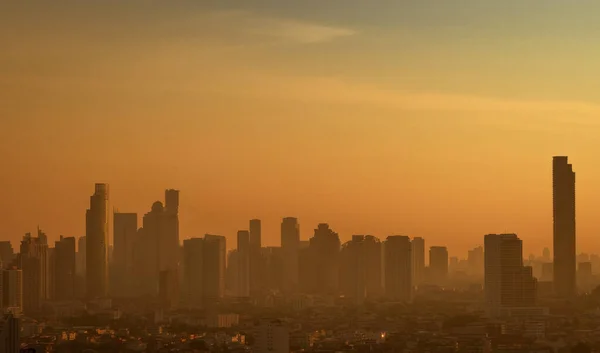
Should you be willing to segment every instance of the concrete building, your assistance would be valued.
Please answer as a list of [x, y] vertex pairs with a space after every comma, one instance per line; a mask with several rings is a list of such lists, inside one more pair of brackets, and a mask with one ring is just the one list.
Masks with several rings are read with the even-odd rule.
[[1, 301], [0, 306], [3, 310], [12, 312], [16, 314], [23, 312], [23, 271], [16, 268], [5, 269], [1, 271], [1, 292], [0, 299]]
[[107, 184], [96, 184], [94, 193], [90, 198], [90, 207], [86, 213], [86, 292], [88, 299], [96, 298], [107, 297], [109, 293], [108, 254], [109, 238], [109, 214], [108, 210], [109, 194], [109, 188]]
[[438, 246], [432, 246], [430, 249], [430, 253], [429, 266], [431, 281], [436, 284], [443, 285], [445, 284], [448, 278], [449, 268], [449, 260], [448, 251], [446, 247]]
[[566, 299], [573, 298], [576, 294], [576, 226], [575, 193], [575, 173], [572, 166], [568, 161], [568, 157], [562, 156], [553, 157], [553, 244], [554, 254], [554, 288], [558, 297]]
[[53, 299], [61, 301], [71, 300], [75, 299], [76, 293], [76, 239], [73, 237], [65, 237], [61, 236], [59, 241], [55, 242], [53, 272]]
[[299, 268], [300, 234], [300, 230], [297, 218], [288, 217], [283, 219], [281, 226], [281, 245], [283, 256], [283, 291], [286, 293], [293, 293], [298, 289], [299, 281]]
[[250, 243], [250, 292], [255, 293], [264, 287], [264, 283], [263, 279], [264, 275], [262, 271], [264, 270], [263, 260], [261, 252], [262, 242], [262, 230], [261, 221], [258, 219], [253, 219], [249, 221]]
[[113, 230], [114, 244], [112, 268], [115, 273], [112, 277], [115, 280], [111, 290], [112, 295], [118, 297], [129, 297], [133, 295], [132, 281], [131, 280], [134, 276], [134, 254], [138, 229], [138, 217], [136, 213], [123, 213], [115, 212], [113, 218]]
[[414, 291], [412, 279], [413, 272], [412, 270], [411, 239], [407, 236], [388, 236], [385, 243], [385, 289], [386, 297], [391, 300], [396, 300], [406, 302], [412, 302]]
[[50, 287], [48, 279], [49, 270], [48, 265], [48, 248], [47, 239], [42, 232], [38, 230], [38, 237], [32, 237], [30, 233], [26, 234], [21, 242], [18, 261], [20, 269], [22, 269], [23, 283], [23, 310], [26, 315], [35, 315], [39, 313], [43, 302], [49, 299], [49, 295]]
[[191, 308], [201, 308], [202, 306], [204, 294], [203, 282], [202, 278], [204, 271], [204, 240], [201, 238], [192, 238], [190, 239], [184, 240], [183, 251], [184, 252], [183, 261], [184, 281], [183, 286], [185, 293], [185, 301], [187, 306]]
[[0, 352], [5, 353], [16, 353], [20, 352], [20, 334], [21, 336], [20, 318], [10, 313], [4, 314], [0, 320]]
[[252, 351], [256, 353], [290, 353], [289, 336], [289, 329], [281, 320], [261, 320], [255, 327], [254, 334], [255, 342]]
[[413, 285], [421, 285], [424, 281], [425, 263], [425, 240], [420, 237], [415, 237], [411, 243], [411, 250], [413, 273]]
[[235, 287], [235, 296], [245, 298], [250, 296], [250, 264], [251, 254], [250, 231], [238, 231], [237, 236], [237, 257], [236, 261], [237, 273], [237, 283]]

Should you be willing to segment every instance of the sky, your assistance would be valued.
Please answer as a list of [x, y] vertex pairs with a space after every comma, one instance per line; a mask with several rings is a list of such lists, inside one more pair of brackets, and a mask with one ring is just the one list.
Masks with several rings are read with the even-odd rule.
[[552, 242], [551, 160], [553, 155], [568, 155], [577, 174], [577, 218], [578, 252], [600, 252], [598, 210], [600, 206], [600, 64], [600, 24], [595, 16], [600, 10], [598, 1], [528, 0], [423, 0], [419, 1], [307, 0], [299, 1], [257, 0], [233, 1], [161, 0], [28, 0], [0, 2], [0, 182], [5, 186], [0, 207], [0, 238], [16, 242], [39, 225], [54, 241], [59, 235], [80, 236], [85, 234], [85, 212], [96, 182], [110, 183], [111, 208], [143, 215], [168, 187], [181, 189], [181, 237], [188, 238], [210, 233], [226, 235], [231, 249], [238, 229], [247, 229], [249, 218], [263, 219], [263, 244], [278, 245], [281, 217], [298, 216], [303, 240], [309, 238], [319, 222], [328, 222], [344, 242], [354, 234], [421, 236], [431, 245], [448, 245], [451, 255], [465, 257], [468, 249], [482, 244], [484, 233], [515, 232], [524, 240], [525, 252], [539, 252]]

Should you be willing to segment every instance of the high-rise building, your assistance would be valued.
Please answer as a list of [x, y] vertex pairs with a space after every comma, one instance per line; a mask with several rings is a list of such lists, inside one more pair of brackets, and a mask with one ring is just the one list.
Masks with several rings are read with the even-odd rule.
[[54, 286], [53, 284], [54, 293], [53, 298], [56, 300], [71, 300], [75, 299], [76, 293], [76, 241], [74, 237], [65, 237], [61, 236], [59, 241], [55, 242], [54, 256], [53, 277]]
[[87, 245], [86, 236], [78, 237], [77, 243], [76, 266], [76, 272], [78, 276], [85, 278], [86, 273], [86, 269]]
[[327, 223], [320, 223], [314, 232], [314, 236], [310, 240], [309, 251], [311, 259], [310, 278], [313, 280], [310, 287], [310, 292], [317, 294], [337, 295], [339, 291], [339, 256], [341, 244], [338, 234], [331, 229]]
[[249, 231], [238, 231], [237, 236], [237, 259], [236, 264], [237, 270], [237, 274], [236, 297], [250, 297], [250, 254], [251, 252], [250, 235]]
[[204, 258], [203, 269], [204, 295], [205, 301], [212, 302], [217, 301], [223, 297], [225, 293], [226, 277], [226, 238], [222, 236], [206, 234], [204, 238], [204, 243], [203, 260]]
[[554, 286], [557, 296], [565, 299], [574, 297], [576, 293], [576, 223], [575, 200], [575, 173], [572, 166], [568, 161], [568, 157], [561, 156], [553, 157], [553, 226], [554, 270]]
[[201, 238], [193, 238], [184, 240], [183, 250], [184, 254], [183, 258], [184, 270], [184, 281], [183, 286], [185, 290], [185, 300], [188, 307], [195, 308], [201, 308], [203, 303], [204, 291], [203, 283], [204, 263], [204, 240]]
[[445, 284], [448, 278], [449, 268], [449, 260], [448, 251], [446, 247], [438, 246], [432, 246], [430, 249], [430, 255], [429, 264], [430, 276], [433, 282], [437, 284]]
[[5, 267], [12, 265], [15, 256], [14, 251], [12, 245], [10, 241], [0, 241], [0, 263]]
[[179, 229], [179, 216], [178, 212], [179, 208], [179, 190], [169, 189], [165, 191], [165, 210], [164, 234], [161, 238], [160, 246], [161, 248], [161, 254], [162, 270], [177, 270], [179, 265], [179, 250], [180, 246]]
[[114, 242], [113, 269], [115, 274], [111, 277], [115, 279], [111, 289], [112, 296], [123, 297], [133, 296], [132, 279], [134, 276], [134, 250], [138, 232], [138, 221], [136, 213], [121, 213], [115, 212], [113, 218], [113, 232]]
[[383, 254], [382, 243], [377, 237], [370, 235], [365, 235], [362, 246], [363, 248], [364, 255], [365, 277], [366, 275], [365, 283], [367, 299], [368, 298], [374, 299], [383, 296], [383, 275], [382, 268], [383, 264], [382, 262]]
[[279, 320], [261, 320], [255, 328], [254, 333], [254, 337], [255, 339], [252, 351], [258, 353], [290, 353], [289, 330], [283, 322]]
[[169, 310], [176, 309], [179, 303], [179, 277], [176, 269], [168, 269], [160, 271], [159, 280], [159, 298], [160, 304], [163, 309]]
[[20, 352], [20, 334], [21, 330], [20, 323], [20, 318], [11, 313], [7, 313], [9, 314], [4, 314], [0, 320], [0, 352], [5, 353], [16, 353]]
[[420, 237], [414, 237], [411, 243], [411, 250], [413, 273], [413, 284], [418, 285], [422, 284], [424, 280], [425, 262], [425, 240]]
[[479, 277], [479, 276], [483, 275], [484, 269], [484, 247], [480, 246], [469, 251], [467, 260], [468, 264], [468, 272], [470, 275]]
[[263, 263], [263, 259], [261, 251], [262, 243], [262, 230], [261, 221], [258, 219], [253, 219], [249, 221], [250, 241], [250, 290], [253, 294], [264, 287], [263, 275], [262, 271], [264, 267]]
[[577, 276], [578, 286], [582, 292], [587, 293], [593, 289], [593, 282], [592, 263], [588, 261], [589, 262], [582, 262], [578, 263], [578, 269]]
[[283, 259], [283, 291], [286, 293], [292, 293], [298, 289], [299, 279], [299, 258], [300, 232], [298, 220], [296, 218], [288, 217], [283, 219], [281, 226], [281, 244]]
[[109, 188], [107, 184], [95, 184], [95, 192], [90, 198], [90, 207], [86, 213], [86, 292], [88, 298], [96, 298], [108, 296], [109, 292], [108, 256], [109, 236], [109, 214], [108, 210], [109, 194]]
[[2, 270], [1, 279], [2, 284], [0, 297], [1, 301], [0, 307], [6, 311], [10, 311], [14, 313], [21, 313], [23, 310], [23, 272], [15, 267], [13, 268]]
[[485, 295], [488, 314], [493, 317], [503, 315], [504, 311], [515, 308], [532, 307], [536, 305], [537, 288], [536, 281], [533, 276], [531, 267], [523, 267], [522, 242], [516, 234], [490, 234], [485, 236]]
[[364, 236], [360, 235], [353, 235], [352, 240], [343, 244], [340, 253], [340, 265], [339, 286], [340, 292], [344, 297], [352, 299], [357, 304], [361, 304], [366, 299], [366, 277], [365, 254], [363, 246]]
[[284, 276], [283, 267], [284, 261], [282, 247], [264, 247], [262, 250], [262, 257], [264, 260], [263, 264], [264, 282], [264, 287], [270, 290], [277, 290], [281, 291], [283, 287]]
[[48, 269], [48, 246], [45, 237], [40, 237], [42, 231], [38, 231], [38, 237], [32, 237], [30, 233], [26, 234], [21, 242], [18, 263], [23, 272], [23, 310], [26, 315], [32, 316], [40, 312], [43, 302], [49, 299], [49, 291], [50, 287], [48, 279], [49, 270]]
[[549, 262], [551, 261], [551, 257], [549, 248], [545, 247], [543, 250], [542, 259], [545, 262]]
[[384, 258], [385, 264], [385, 289], [386, 297], [392, 300], [396, 300], [406, 302], [412, 302], [414, 290], [412, 278], [413, 274], [412, 268], [411, 239], [407, 236], [388, 236], [385, 242], [384, 250], [385, 252]]
[[237, 296], [238, 276], [238, 249], [233, 249], [227, 252], [227, 258], [226, 281], [226, 287], [227, 293], [232, 296]]

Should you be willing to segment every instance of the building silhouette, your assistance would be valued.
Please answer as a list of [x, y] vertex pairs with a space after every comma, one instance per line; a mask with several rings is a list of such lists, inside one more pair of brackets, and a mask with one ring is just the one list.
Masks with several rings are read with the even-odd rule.
[[432, 282], [438, 284], [445, 284], [448, 278], [449, 268], [449, 260], [448, 251], [446, 247], [440, 246], [432, 246], [430, 249], [429, 269]]
[[251, 253], [250, 232], [245, 230], [243, 231], [238, 231], [237, 236], [237, 256], [235, 265], [237, 268], [237, 280], [235, 288], [237, 297], [250, 297], [250, 258]]
[[353, 235], [352, 240], [347, 242], [342, 245], [340, 253], [339, 280], [339, 284], [340, 292], [344, 297], [352, 299], [355, 304], [359, 304], [363, 303], [367, 296], [366, 285], [366, 259], [364, 246], [364, 236], [360, 235]]
[[20, 352], [20, 337], [21, 331], [20, 318], [11, 313], [6, 313], [8, 314], [4, 314], [0, 320], [0, 352], [5, 353], [16, 353]]
[[185, 293], [185, 301], [187, 306], [191, 308], [201, 308], [203, 304], [204, 292], [203, 280], [204, 266], [204, 239], [200, 238], [193, 238], [184, 240], [183, 245], [183, 261], [184, 281], [183, 286]]
[[486, 308], [488, 313], [491, 317], [504, 316], [512, 310], [518, 308], [531, 308], [536, 305], [537, 287], [537, 282], [533, 276], [532, 268], [523, 266], [522, 242], [516, 234], [489, 234], [484, 237], [485, 247], [485, 288]]
[[2, 264], [3, 268], [5, 268], [13, 263], [15, 256], [14, 251], [12, 245], [10, 241], [0, 241], [0, 264]]
[[413, 271], [413, 285], [419, 285], [424, 282], [425, 264], [425, 240], [420, 237], [416, 237], [412, 239], [411, 247], [411, 251]]
[[48, 279], [49, 269], [47, 237], [38, 229], [38, 236], [34, 237], [29, 233], [26, 234], [21, 242], [18, 260], [19, 267], [22, 271], [23, 281], [23, 310], [26, 315], [30, 316], [34, 316], [40, 312], [43, 303], [49, 299], [50, 285]]
[[311, 262], [304, 265], [309, 267], [310, 278], [309, 291], [315, 294], [323, 294], [334, 295], [338, 294], [339, 288], [339, 255], [341, 244], [338, 234], [331, 230], [328, 224], [322, 223], [314, 230], [314, 235], [310, 240], [308, 251], [309, 251]]
[[0, 307], [5, 311], [9, 311], [17, 314], [23, 312], [23, 271], [15, 267], [2, 270], [1, 279], [1, 289], [0, 301], [1, 299]]
[[135, 275], [134, 270], [134, 257], [135, 248], [138, 232], [138, 219], [136, 213], [123, 213], [115, 212], [113, 216], [113, 226], [114, 248], [112, 267], [114, 273], [112, 277], [115, 281], [111, 287], [111, 292], [113, 296], [122, 297], [128, 297], [133, 294], [132, 279]]
[[576, 296], [576, 224], [575, 199], [575, 173], [572, 166], [568, 161], [568, 157], [558, 156], [553, 158], [553, 231], [554, 265], [554, 286], [557, 296], [564, 299], [568, 299]]
[[109, 188], [107, 184], [96, 184], [94, 193], [90, 198], [90, 207], [86, 213], [86, 293], [88, 298], [94, 298], [107, 297], [109, 293], [108, 254], [109, 236], [109, 214], [108, 210], [109, 194]]
[[264, 288], [263, 277], [264, 260], [261, 253], [262, 241], [262, 227], [261, 220], [257, 219], [253, 219], [249, 221], [250, 243], [250, 292], [255, 293]]
[[73, 300], [76, 296], [76, 239], [73, 237], [66, 237], [60, 236], [60, 240], [55, 242], [53, 268], [53, 299], [61, 301]]
[[407, 236], [387, 236], [384, 248], [385, 253], [384, 257], [385, 269], [385, 293], [387, 298], [391, 300], [406, 302], [412, 302], [414, 291], [412, 278], [413, 274], [412, 268], [411, 239]]
[[467, 260], [468, 266], [468, 273], [473, 276], [479, 277], [483, 275], [484, 269], [484, 249], [482, 245], [468, 251], [468, 256]]
[[263, 260], [263, 272], [264, 276], [263, 279], [264, 287], [269, 290], [276, 291], [282, 291], [284, 280], [284, 266], [283, 268], [284, 260], [283, 251], [281, 247], [264, 247], [261, 252]]
[[261, 353], [286, 353], [290, 352], [290, 344], [289, 329], [281, 320], [262, 319], [255, 326], [253, 334], [255, 340], [252, 348], [252, 352]]
[[222, 236], [206, 234], [204, 238], [203, 267], [202, 279], [204, 283], [204, 292], [205, 304], [208, 303], [216, 302], [225, 296], [226, 277], [226, 238]]
[[281, 245], [283, 256], [283, 291], [286, 293], [292, 293], [298, 289], [299, 281], [299, 262], [300, 240], [300, 227], [297, 218], [287, 217], [282, 220], [281, 227]]

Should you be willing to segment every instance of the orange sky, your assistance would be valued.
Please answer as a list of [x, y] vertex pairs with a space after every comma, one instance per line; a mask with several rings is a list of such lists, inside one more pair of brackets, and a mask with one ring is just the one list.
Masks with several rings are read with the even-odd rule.
[[344, 241], [357, 234], [422, 236], [429, 245], [447, 245], [452, 255], [466, 256], [467, 249], [482, 243], [484, 233], [515, 232], [524, 240], [526, 253], [552, 244], [551, 156], [569, 155], [577, 174], [578, 250], [600, 252], [600, 225], [595, 214], [600, 206], [600, 138], [600, 98], [597, 81], [599, 54], [594, 40], [599, 28], [590, 16], [600, 5], [569, 5], [553, 0], [542, 10], [529, 5], [480, 5], [446, 8], [443, 1], [423, 1], [423, 5], [390, 3], [378, 9], [368, 8], [358, 0], [321, 2], [307, 1], [304, 7], [266, 0], [216, 5], [195, 1], [165, 2], [65, 1], [60, 3], [39, 1], [2, 3], [0, 15], [0, 181], [5, 187], [1, 205], [0, 238], [15, 241], [39, 224], [53, 240], [60, 235], [83, 236], [84, 216], [95, 181], [111, 184], [111, 205], [122, 211], [145, 213], [167, 188], [181, 189], [181, 233], [184, 238], [211, 233], [226, 235], [232, 247], [235, 233], [255, 217], [263, 220], [264, 244], [278, 245], [280, 218], [290, 215], [300, 218], [302, 237], [306, 240], [319, 222], [328, 222]]

